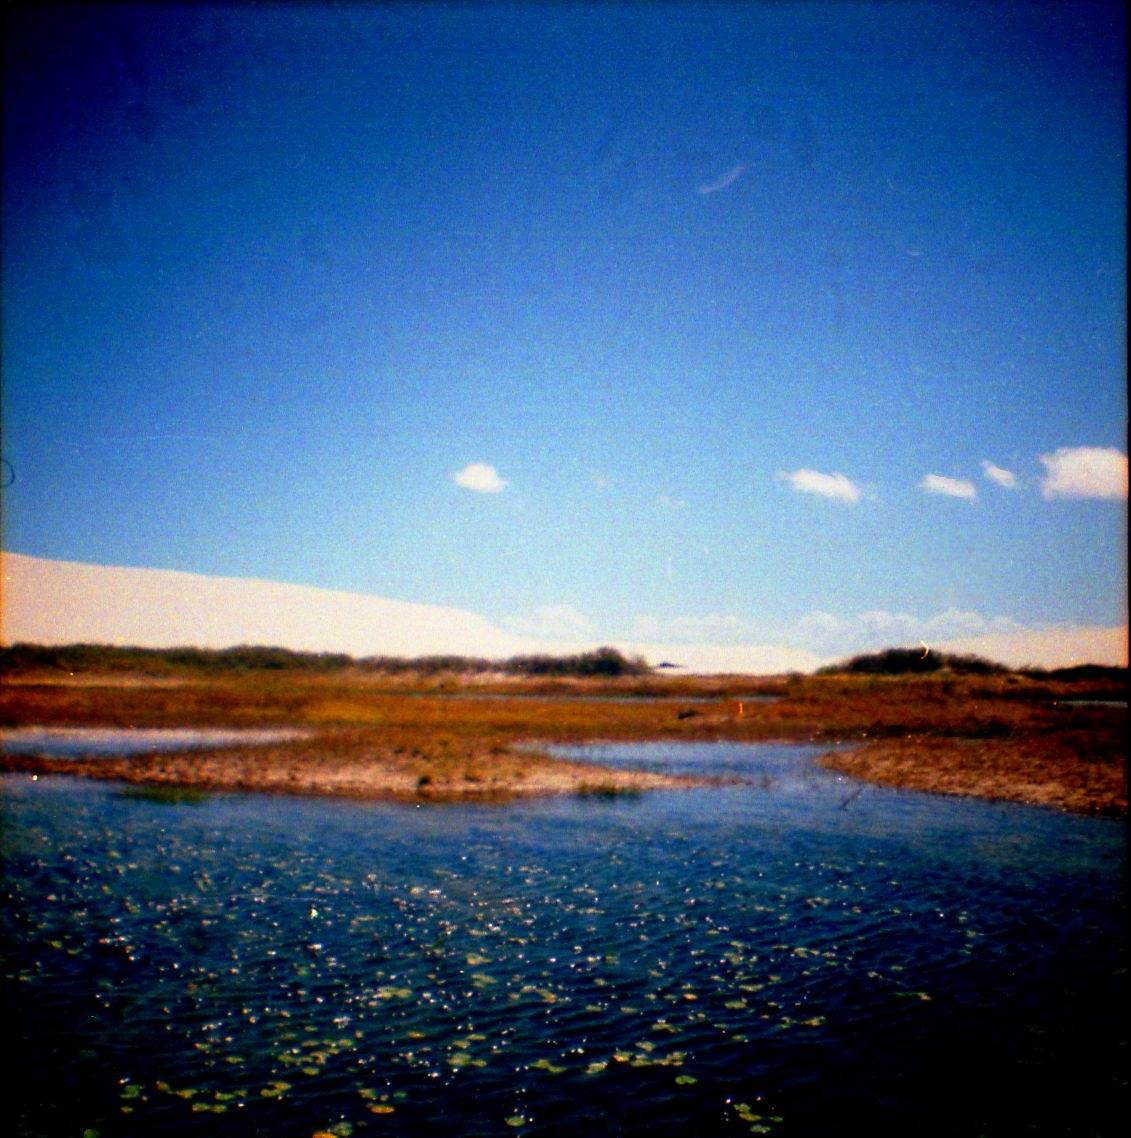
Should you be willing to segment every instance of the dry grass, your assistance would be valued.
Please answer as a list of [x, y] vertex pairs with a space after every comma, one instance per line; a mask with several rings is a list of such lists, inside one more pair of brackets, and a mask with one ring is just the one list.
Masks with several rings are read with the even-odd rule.
[[511, 752], [497, 744], [467, 743], [441, 736], [398, 745], [382, 735], [357, 729], [327, 733], [282, 745], [230, 747], [182, 752], [158, 752], [122, 758], [54, 760], [34, 756], [8, 760], [15, 768], [40, 773], [59, 773], [155, 786], [187, 786], [215, 790], [236, 790], [412, 800], [452, 801], [457, 800], [501, 801], [520, 796], [568, 793], [633, 793], [647, 789], [695, 786], [694, 780], [631, 771], [609, 770], [589, 764], [560, 761], [533, 753]]
[[[984, 795], [1109, 814], [1126, 813], [1124, 730], [1126, 707], [1074, 705], [1065, 700], [1120, 694], [1083, 685], [1035, 681], [1012, 675], [987, 677], [634, 677], [606, 680], [383, 676], [342, 672], [328, 675], [200, 674], [172, 683], [168, 678], [75, 676], [8, 674], [0, 691], [0, 722], [8, 724], [163, 727], [307, 727], [315, 735], [292, 743], [64, 764], [69, 772], [139, 781], [313, 793], [371, 794], [398, 797], [501, 797], [523, 793], [627, 791], [651, 785], [683, 785], [687, 782], [560, 762], [517, 747], [516, 743], [680, 739], [861, 741], [861, 748], [829, 757], [828, 764], [853, 775], [917, 789]], [[0, 760], [7, 769], [30, 769], [36, 761], [9, 756]], [[755, 694], [776, 696], [773, 702], [751, 700]]]
[[1125, 762], [1121, 743], [1113, 738], [1100, 753], [1095, 753], [1096, 738], [1089, 738], [1085, 754], [1073, 745], [1073, 738], [1027, 738], [998, 740], [910, 739], [873, 742], [858, 749], [824, 756], [822, 761], [829, 769], [895, 787], [937, 793], [1009, 800], [1099, 815], [1125, 816], [1128, 809]]

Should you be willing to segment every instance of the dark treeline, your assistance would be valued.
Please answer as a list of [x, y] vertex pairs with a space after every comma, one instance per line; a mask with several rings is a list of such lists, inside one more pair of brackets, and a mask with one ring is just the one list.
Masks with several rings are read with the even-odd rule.
[[135, 671], [166, 672], [182, 670], [280, 670], [329, 671], [353, 665], [352, 657], [344, 654], [299, 652], [275, 647], [241, 646], [222, 649], [205, 649], [193, 647], [151, 648], [84, 643], [54, 646], [19, 643], [0, 649], [0, 670], [43, 668], [74, 672], [101, 671]]
[[189, 647], [163, 648], [122, 647], [102, 644], [77, 644], [54, 646], [19, 643], [0, 649], [0, 673], [35, 668], [75, 672], [108, 671], [174, 673], [180, 671], [278, 671], [329, 672], [351, 669], [383, 674], [500, 673], [519, 676], [600, 677], [648, 675], [653, 669], [640, 657], [628, 658], [614, 648], [604, 647], [574, 655], [522, 655], [500, 660], [452, 655], [409, 657], [376, 656], [356, 658], [346, 654], [305, 652], [276, 647], [242, 646], [220, 649]]
[[519, 655], [503, 660], [447, 655], [415, 657], [369, 657], [358, 660], [356, 666], [363, 669], [392, 674], [412, 672], [416, 674], [459, 673], [471, 674], [500, 673], [519, 676], [594, 677], [635, 676], [650, 674], [653, 669], [643, 658], [625, 656], [614, 648], [604, 647], [574, 655]]
[[883, 675], [925, 674], [945, 671], [954, 674], [987, 676], [1013, 674], [1030, 678], [1066, 681], [1100, 681], [1126, 685], [1128, 674], [1127, 667], [1088, 664], [1049, 669], [1038, 667], [1012, 668], [973, 654], [966, 655], [946, 653], [921, 648], [890, 648], [874, 653], [859, 655], [818, 670], [817, 675], [835, 675], [850, 674]]
[[873, 674], [886, 675], [923, 674], [946, 670], [961, 674], [991, 675], [1008, 673], [1010, 669], [998, 663], [973, 655], [955, 655], [922, 648], [889, 648], [878, 652], [858, 655], [844, 661], [818, 669], [818, 675], [845, 674]]
[[[152, 674], [175, 674], [179, 672], [273, 672], [328, 673], [350, 669], [374, 674], [432, 676], [442, 674], [501, 674], [526, 677], [605, 677], [654, 675], [655, 671], [642, 657], [628, 657], [610, 646], [572, 655], [520, 655], [501, 660], [450, 654], [413, 657], [373, 656], [356, 658], [345, 653], [318, 653], [263, 646], [240, 646], [218, 649], [190, 647], [148, 648], [99, 644], [42, 645], [20, 643], [0, 648], [0, 673], [42, 668], [67, 672], [144, 672]], [[1128, 668], [1091, 664], [1049, 669], [1034, 667], [1015, 669], [978, 656], [953, 654], [920, 648], [892, 648], [857, 656], [819, 669], [817, 675], [907, 675], [940, 673], [977, 676], [1018, 675], [1040, 680], [1079, 681], [1126, 686]]]

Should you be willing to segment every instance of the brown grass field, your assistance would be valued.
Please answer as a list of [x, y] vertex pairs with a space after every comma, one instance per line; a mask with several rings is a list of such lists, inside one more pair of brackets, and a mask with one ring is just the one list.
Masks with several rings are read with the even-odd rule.
[[691, 780], [563, 762], [538, 753], [537, 744], [625, 740], [731, 740], [859, 743], [821, 758], [824, 765], [855, 777], [925, 791], [1006, 799], [1107, 816], [1126, 816], [1125, 705], [1088, 700], [1125, 700], [1125, 690], [1083, 681], [1065, 682], [1006, 675], [716, 677], [518, 678], [495, 675], [386, 675], [350, 668], [319, 674], [293, 672], [74, 673], [42, 670], [8, 671], [0, 688], [0, 725], [141, 727], [288, 727], [306, 732], [294, 741], [112, 759], [55, 760], [40, 756], [0, 755], [0, 770], [63, 773], [149, 784], [367, 796], [406, 800], [499, 799], [537, 793], [627, 794], [652, 787], [693, 785]]

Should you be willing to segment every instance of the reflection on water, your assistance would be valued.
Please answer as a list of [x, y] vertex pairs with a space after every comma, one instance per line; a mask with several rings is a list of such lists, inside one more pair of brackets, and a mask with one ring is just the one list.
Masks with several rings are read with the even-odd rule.
[[294, 738], [302, 732], [288, 729], [167, 729], [26, 727], [0, 729], [0, 751], [12, 754], [38, 754], [58, 758], [101, 756], [120, 756], [158, 751], [203, 748], [236, 743], [270, 743]]
[[1123, 830], [1119, 824], [1028, 808], [857, 788], [811, 765], [812, 748], [692, 744], [573, 749], [601, 760], [746, 775], [747, 784], [612, 800], [550, 800], [509, 805], [424, 807], [224, 794], [191, 805], [122, 798], [113, 787], [61, 778], [6, 777], [0, 797], [0, 979], [15, 1056], [8, 1061], [17, 1133], [132, 1135], [492, 1134], [827, 1135], [854, 1128], [884, 1134], [1102, 1133], [1125, 1108]]
[[457, 691], [429, 691], [398, 693], [421, 699], [443, 699], [455, 701], [531, 701], [557, 703], [602, 703], [625, 704], [659, 703], [704, 704], [763, 704], [780, 702], [784, 697], [779, 694], [766, 693], [730, 695], [700, 694], [696, 693], [677, 695], [642, 692], [615, 694], [584, 694], [556, 692], [480, 692], [461, 690]]

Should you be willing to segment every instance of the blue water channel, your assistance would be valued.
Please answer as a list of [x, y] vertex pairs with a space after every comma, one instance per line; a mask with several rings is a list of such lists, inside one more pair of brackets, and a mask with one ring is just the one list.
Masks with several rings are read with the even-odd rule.
[[6, 775], [0, 783], [0, 985], [8, 1044], [6, 1123], [16, 1135], [339, 1135], [831, 1135], [844, 1133], [980, 1135], [1121, 1133], [1127, 1106], [1125, 836], [1122, 824], [1029, 807], [896, 792], [852, 782], [814, 766], [814, 748], [782, 745], [656, 744], [571, 748], [563, 752], [608, 763], [741, 776], [742, 784], [623, 798], [550, 799], [489, 806], [388, 804], [244, 794], [180, 796], [57, 776]]

